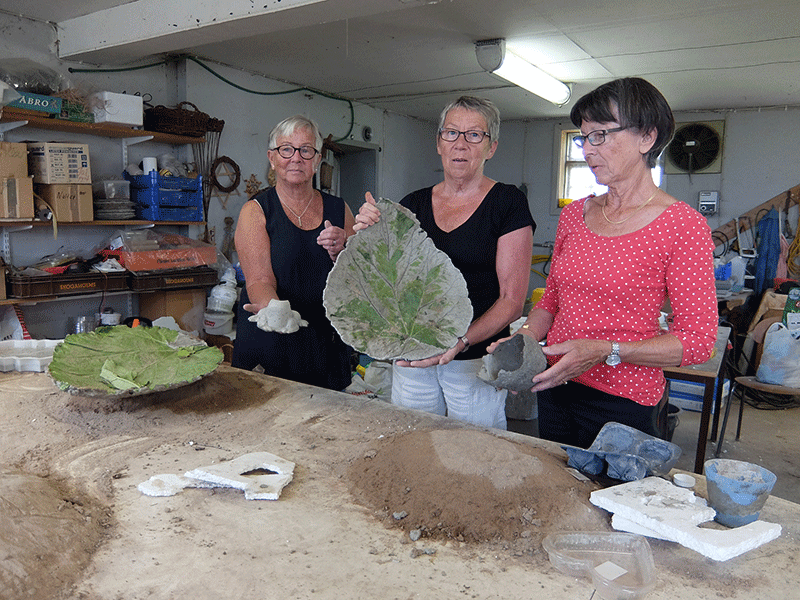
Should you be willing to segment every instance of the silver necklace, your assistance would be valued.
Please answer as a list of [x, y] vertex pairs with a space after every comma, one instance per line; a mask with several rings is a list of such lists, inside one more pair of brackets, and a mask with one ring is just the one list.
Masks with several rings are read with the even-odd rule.
[[312, 190], [312, 194], [304, 210], [299, 215], [289, 206], [283, 200], [279, 198], [280, 202], [297, 218], [299, 227], [302, 228], [302, 217], [307, 211], [315, 195], [315, 194]]

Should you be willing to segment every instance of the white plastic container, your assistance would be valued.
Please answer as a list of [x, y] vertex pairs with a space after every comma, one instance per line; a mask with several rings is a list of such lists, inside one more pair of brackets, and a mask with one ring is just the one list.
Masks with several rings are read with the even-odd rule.
[[8, 340], [0, 342], [0, 371], [24, 371], [43, 372], [52, 360], [54, 348], [64, 340]]
[[204, 329], [207, 334], [216, 335], [224, 335], [230, 333], [233, 328], [233, 312], [225, 311], [207, 310], [204, 314]]

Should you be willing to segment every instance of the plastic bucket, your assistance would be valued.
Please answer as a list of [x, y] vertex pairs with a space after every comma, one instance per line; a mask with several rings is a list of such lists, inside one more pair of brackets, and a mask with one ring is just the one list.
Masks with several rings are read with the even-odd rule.
[[207, 334], [216, 335], [224, 335], [231, 332], [233, 328], [233, 312], [212, 311], [214, 310], [204, 312], [204, 329]]

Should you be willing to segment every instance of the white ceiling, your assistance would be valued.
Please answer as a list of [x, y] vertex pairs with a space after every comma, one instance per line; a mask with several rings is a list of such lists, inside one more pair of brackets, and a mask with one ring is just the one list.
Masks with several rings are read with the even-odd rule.
[[[19, 0], [0, 0], [0, 10], [56, 23], [62, 59], [109, 66], [127, 66], [173, 54], [187, 53], [298, 85], [323, 91], [403, 114], [428, 119], [436, 118], [442, 105], [460, 93], [473, 93], [496, 101], [504, 119], [565, 116], [576, 98], [607, 80], [624, 76], [644, 76], [664, 93], [675, 111], [800, 105], [800, 3], [796, 0], [449, 0], [259, 0], [221, 0], [217, 2], [176, 0], [27, 0], [21, 10]], [[481, 70], [474, 55], [475, 40], [506, 37], [508, 47], [564, 82], [574, 84], [572, 101], [563, 107], [554, 106]]]

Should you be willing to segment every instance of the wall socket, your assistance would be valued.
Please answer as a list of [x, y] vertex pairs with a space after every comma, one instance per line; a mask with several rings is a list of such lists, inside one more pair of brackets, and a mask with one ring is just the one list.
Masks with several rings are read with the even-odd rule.
[[715, 191], [702, 191], [699, 193], [698, 206], [698, 211], [705, 216], [715, 215], [718, 211], [719, 197], [719, 192]]

